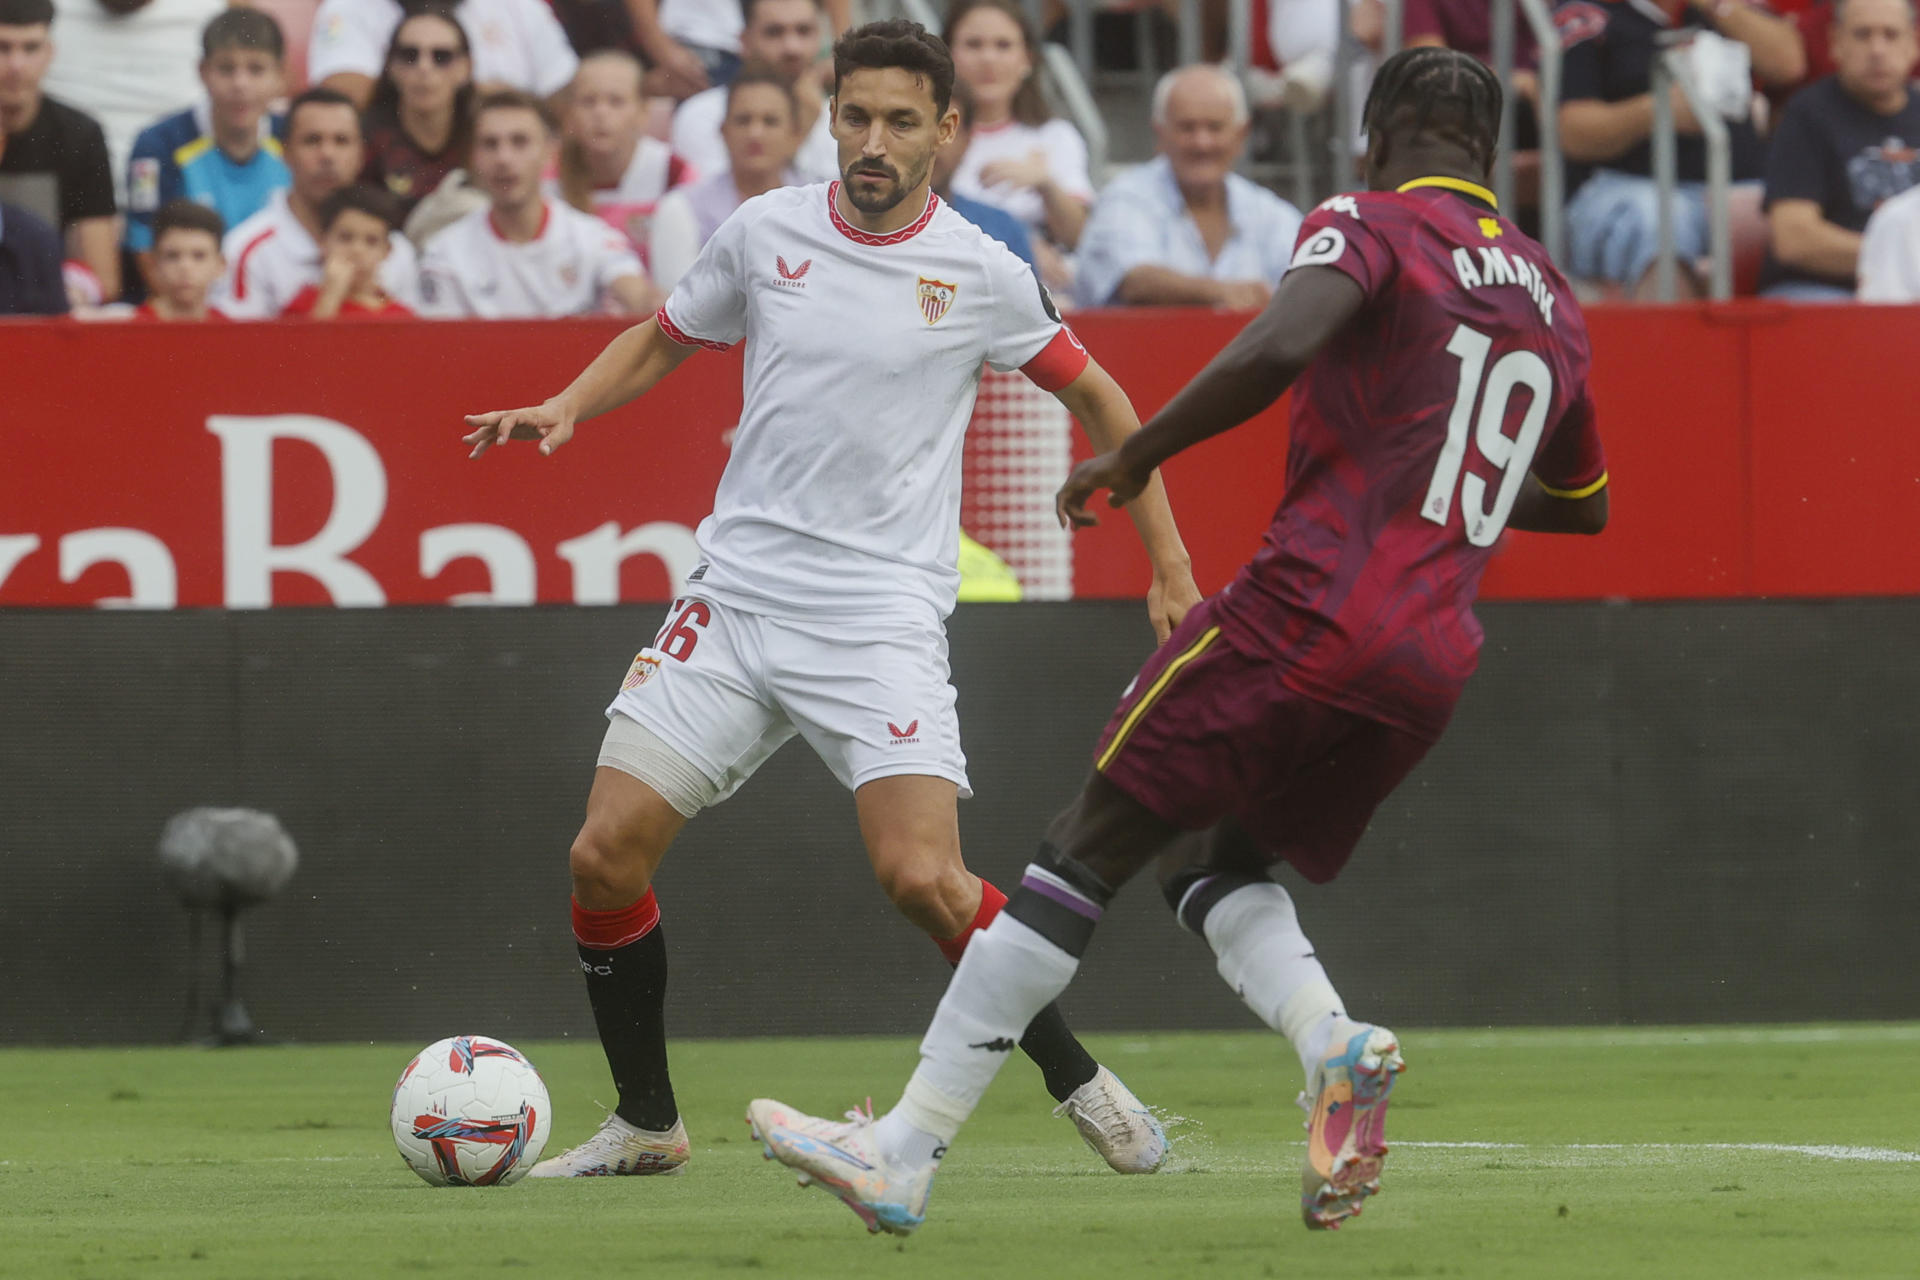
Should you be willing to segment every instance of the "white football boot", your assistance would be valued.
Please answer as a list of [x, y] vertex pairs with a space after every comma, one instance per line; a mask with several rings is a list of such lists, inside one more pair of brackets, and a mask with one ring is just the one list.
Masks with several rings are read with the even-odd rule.
[[841, 1122], [808, 1115], [777, 1101], [763, 1098], [751, 1101], [746, 1115], [753, 1137], [762, 1144], [766, 1158], [777, 1160], [795, 1171], [800, 1186], [816, 1186], [838, 1197], [865, 1223], [870, 1233], [886, 1232], [907, 1236], [923, 1223], [933, 1178], [939, 1167], [938, 1157], [918, 1169], [900, 1168], [883, 1157], [877, 1148], [872, 1112], [849, 1111]]
[[1108, 1068], [1101, 1066], [1093, 1079], [1084, 1084], [1055, 1109], [1054, 1114], [1070, 1116], [1086, 1143], [1117, 1172], [1125, 1174], [1146, 1174], [1156, 1172], [1165, 1162], [1170, 1148], [1163, 1126], [1128, 1088]]
[[640, 1129], [611, 1112], [598, 1131], [583, 1143], [535, 1165], [526, 1176], [536, 1178], [672, 1175], [683, 1173], [690, 1156], [690, 1144], [683, 1122], [677, 1118], [671, 1130], [658, 1132]]

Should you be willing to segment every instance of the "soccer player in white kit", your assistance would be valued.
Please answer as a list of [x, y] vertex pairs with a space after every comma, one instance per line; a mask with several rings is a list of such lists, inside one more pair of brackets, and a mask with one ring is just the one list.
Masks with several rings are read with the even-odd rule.
[[[962, 444], [983, 362], [1020, 370], [1058, 396], [1105, 452], [1139, 426], [1123, 391], [1081, 348], [1026, 265], [940, 201], [929, 188], [934, 151], [953, 136], [952, 63], [943, 43], [916, 24], [895, 21], [860, 27], [836, 43], [834, 117], [844, 181], [773, 191], [745, 202], [720, 228], [654, 319], [624, 332], [563, 392], [538, 407], [469, 416], [473, 457], [508, 439], [537, 440], [544, 455], [569, 441], [576, 423], [640, 396], [701, 346], [722, 349], [746, 338], [743, 414], [711, 514], [696, 534], [703, 556], [653, 643], [636, 657], [613, 703], [584, 823], [570, 850], [574, 929], [596, 1022], [621, 1102], [589, 1141], [536, 1167], [533, 1177], [672, 1172], [684, 1165], [689, 1148], [668, 1077], [662, 1016], [666, 956], [651, 878], [686, 820], [729, 795], [797, 732], [851, 791], [876, 878], [900, 911], [934, 938], [952, 964], [1006, 898], [966, 869], [958, 846], [957, 799], [969, 793], [942, 623], [956, 601]], [[1121, 1172], [1152, 1172], [1166, 1157], [1162, 1127], [1114, 1075], [1093, 1061], [1050, 1005], [1019, 1041], [1087, 1142]], [[1200, 598], [1158, 480], [1128, 508], [1155, 566], [1148, 604], [1160, 639]]]

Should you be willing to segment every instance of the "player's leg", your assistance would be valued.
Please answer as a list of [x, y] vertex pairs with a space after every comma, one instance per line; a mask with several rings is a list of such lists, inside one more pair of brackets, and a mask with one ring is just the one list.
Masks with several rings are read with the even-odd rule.
[[570, 850], [573, 925], [583, 977], [618, 1096], [616, 1109], [590, 1140], [535, 1167], [534, 1176], [563, 1177], [675, 1172], [686, 1163], [689, 1147], [669, 1079], [664, 1018], [668, 958], [652, 879], [670, 844], [689, 818], [735, 790], [793, 731], [753, 690], [754, 624], [695, 601], [678, 603], [657, 643], [638, 656], [612, 705], [584, 822]]
[[[872, 779], [855, 792], [860, 824], [877, 880], [901, 912], [931, 935], [950, 964], [958, 965], [972, 942], [995, 919], [1008, 900], [1000, 890], [968, 871], [961, 857], [957, 818], [958, 786], [950, 779], [914, 774], [895, 774]], [[1099, 1065], [1071, 1031], [1057, 1005], [1049, 1003], [1035, 1013], [1016, 1039], [1021, 1050], [1040, 1068], [1046, 1087], [1057, 1103], [1056, 1114], [1069, 1116], [1091, 1148], [1120, 1173], [1155, 1172], [1165, 1160], [1166, 1144], [1163, 1128], [1115, 1074]]]

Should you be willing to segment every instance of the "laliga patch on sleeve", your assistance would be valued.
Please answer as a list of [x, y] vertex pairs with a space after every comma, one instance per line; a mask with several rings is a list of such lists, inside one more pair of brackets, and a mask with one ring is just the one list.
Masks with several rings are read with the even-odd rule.
[[1338, 262], [1347, 250], [1347, 239], [1341, 231], [1332, 227], [1323, 227], [1312, 234], [1299, 245], [1289, 267], [1296, 268], [1318, 265], [1328, 265]]
[[129, 207], [132, 211], [145, 213], [157, 210], [159, 201], [160, 160], [154, 157], [140, 157], [133, 160], [130, 167], [128, 194]]

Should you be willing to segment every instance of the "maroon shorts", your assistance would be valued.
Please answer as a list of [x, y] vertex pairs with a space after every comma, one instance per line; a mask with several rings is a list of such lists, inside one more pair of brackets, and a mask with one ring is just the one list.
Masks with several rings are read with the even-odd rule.
[[1157, 815], [1181, 828], [1201, 830], [1233, 815], [1274, 861], [1287, 861], [1313, 883], [1329, 881], [1341, 871], [1378, 807], [1423, 757], [1431, 743], [1405, 731], [1301, 694], [1283, 684], [1281, 664], [1241, 652], [1228, 641], [1210, 599], [1195, 609], [1139, 673], [1102, 735], [1095, 762], [1098, 771]]

